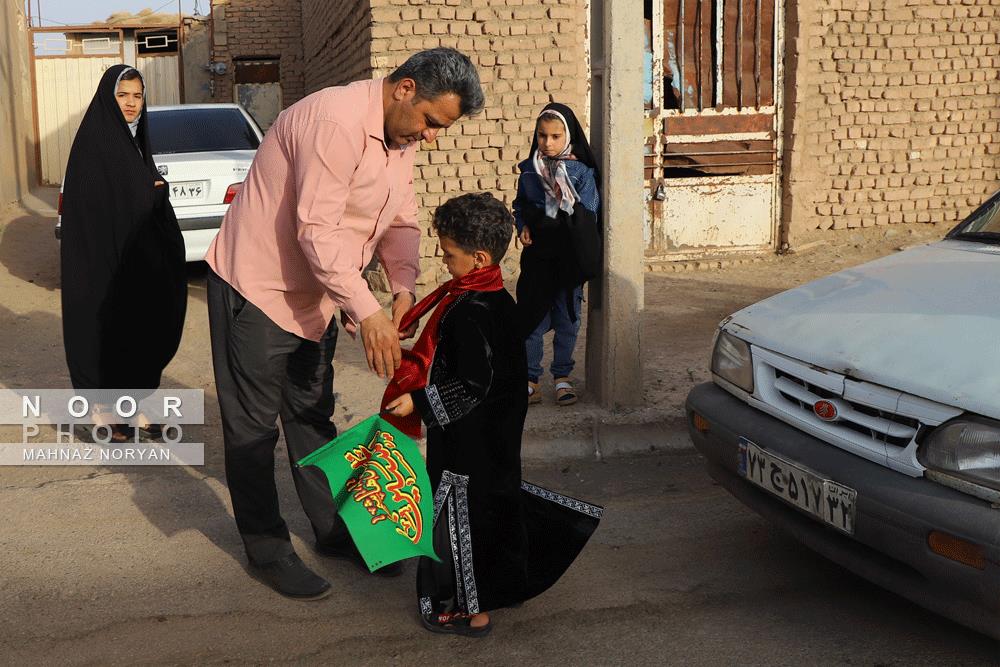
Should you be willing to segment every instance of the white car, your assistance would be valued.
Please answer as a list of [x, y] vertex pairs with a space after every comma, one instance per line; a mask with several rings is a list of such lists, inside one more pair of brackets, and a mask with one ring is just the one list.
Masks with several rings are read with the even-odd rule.
[[[158, 170], [170, 184], [170, 199], [185, 241], [186, 262], [202, 261], [209, 246], [216, 235], [229, 205], [244, 181], [263, 136], [253, 118], [239, 104], [189, 104], [151, 107], [147, 110], [151, 145]], [[55, 236], [61, 235], [58, 223]]]
[[687, 399], [688, 427], [695, 446], [705, 456], [710, 474], [737, 498], [815, 550], [856, 573], [919, 604], [1000, 639], [1000, 196], [998, 192], [940, 242], [895, 254], [778, 294], [735, 313], [720, 325], [712, 358], [713, 382], [693, 388]]

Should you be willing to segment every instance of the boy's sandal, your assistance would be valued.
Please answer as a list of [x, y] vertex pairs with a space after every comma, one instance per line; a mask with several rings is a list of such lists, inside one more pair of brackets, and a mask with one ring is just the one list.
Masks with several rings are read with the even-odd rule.
[[529, 381], [527, 390], [528, 396], [528, 404], [535, 404], [540, 403], [542, 398], [539, 392], [539, 386], [537, 382], [533, 382]]
[[568, 378], [561, 378], [556, 380], [555, 389], [556, 387], [556, 404], [564, 406], [571, 405], [577, 402], [578, 398], [573, 387]]
[[492, 630], [492, 620], [483, 626], [475, 627], [471, 625], [472, 615], [463, 613], [442, 613], [430, 615], [421, 614], [421, 620], [424, 627], [431, 632], [443, 634], [451, 634], [468, 637], [484, 637]]

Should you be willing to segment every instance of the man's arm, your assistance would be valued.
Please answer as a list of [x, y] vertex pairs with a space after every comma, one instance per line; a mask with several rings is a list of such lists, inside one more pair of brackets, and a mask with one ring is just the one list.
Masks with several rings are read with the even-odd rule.
[[350, 230], [343, 228], [343, 215], [349, 193], [351, 179], [361, 159], [364, 137], [357, 133], [352, 133], [334, 121], [319, 121], [310, 127], [308, 134], [297, 140], [293, 148], [296, 195], [297, 238], [312, 270], [350, 321], [360, 327], [369, 367], [384, 378], [398, 366], [401, 356], [396, 330], [369, 289], [356, 263], [362, 252]]
[[[387, 273], [394, 298], [392, 308], [394, 325], [398, 328], [403, 316], [414, 305], [416, 280], [419, 273], [419, 248], [421, 232], [417, 219], [417, 206], [412, 179], [408, 185], [406, 198], [399, 212], [380, 241], [376, 249], [376, 255]], [[403, 339], [411, 337], [415, 333], [416, 325], [405, 331], [399, 331], [399, 338]]]

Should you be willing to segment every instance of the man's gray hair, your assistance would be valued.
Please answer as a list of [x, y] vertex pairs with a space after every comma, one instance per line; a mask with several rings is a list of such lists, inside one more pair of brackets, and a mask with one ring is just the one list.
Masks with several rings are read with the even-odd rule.
[[467, 56], [452, 48], [440, 47], [416, 53], [387, 77], [389, 81], [395, 83], [404, 78], [410, 78], [415, 82], [417, 95], [428, 100], [433, 100], [442, 94], [453, 93], [460, 98], [461, 115], [470, 115], [478, 113], [482, 110], [485, 100], [476, 68]]

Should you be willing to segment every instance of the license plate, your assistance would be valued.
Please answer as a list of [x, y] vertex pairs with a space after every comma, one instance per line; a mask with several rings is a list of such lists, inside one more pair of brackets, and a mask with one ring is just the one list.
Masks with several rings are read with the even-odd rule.
[[198, 200], [204, 199], [207, 195], [208, 189], [208, 181], [192, 181], [186, 182], [171, 183], [170, 187], [170, 199], [173, 201]]
[[761, 448], [745, 438], [741, 438], [739, 445], [739, 471], [747, 480], [825, 523], [852, 536], [855, 529], [854, 520], [857, 494], [855, 490], [831, 480], [825, 479], [799, 466]]

